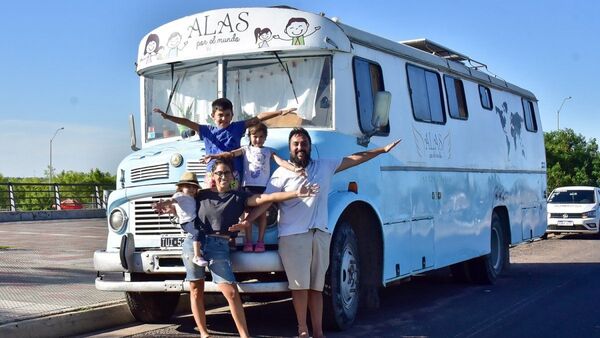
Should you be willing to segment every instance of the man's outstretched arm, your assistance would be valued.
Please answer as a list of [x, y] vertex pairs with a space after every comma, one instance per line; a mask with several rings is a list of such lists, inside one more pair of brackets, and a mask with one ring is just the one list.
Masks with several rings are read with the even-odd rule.
[[392, 149], [399, 143], [402, 141], [399, 139], [383, 147], [365, 151], [355, 153], [351, 155], [344, 157], [341, 163], [337, 169], [335, 173], [342, 171], [360, 164], [365, 162], [381, 154], [389, 152]]

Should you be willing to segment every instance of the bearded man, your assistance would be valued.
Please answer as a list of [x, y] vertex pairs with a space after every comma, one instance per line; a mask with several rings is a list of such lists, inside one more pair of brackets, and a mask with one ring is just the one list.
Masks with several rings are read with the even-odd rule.
[[[279, 236], [279, 254], [287, 276], [298, 323], [298, 337], [309, 337], [307, 323], [307, 309], [310, 310], [313, 337], [318, 338], [323, 337], [322, 323], [323, 305], [322, 293], [326, 274], [329, 264], [329, 256], [331, 233], [327, 226], [328, 216], [328, 195], [332, 178], [334, 174], [367, 161], [381, 154], [389, 152], [400, 140], [391, 143], [384, 147], [356, 153], [348, 156], [335, 159], [311, 160], [311, 139], [309, 134], [304, 128], [294, 128], [289, 135], [290, 160], [296, 167], [303, 168], [305, 175], [301, 175], [281, 167], [274, 171], [265, 193], [284, 191], [294, 191], [308, 182], [318, 184], [321, 192], [315, 196], [292, 200], [279, 203], [280, 215], [278, 226]], [[269, 208], [270, 203], [255, 208], [242, 223], [246, 226]]]

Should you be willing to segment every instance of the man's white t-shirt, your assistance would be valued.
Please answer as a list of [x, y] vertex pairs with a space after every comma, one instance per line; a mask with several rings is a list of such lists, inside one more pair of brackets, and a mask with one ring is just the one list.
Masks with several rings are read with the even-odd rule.
[[274, 152], [273, 149], [266, 147], [256, 147], [249, 145], [241, 146], [244, 158], [244, 172], [242, 186], [254, 186], [265, 187], [269, 181], [270, 173], [270, 164], [271, 157]]
[[196, 217], [196, 202], [193, 196], [186, 195], [181, 192], [177, 192], [171, 197], [178, 202], [173, 206], [175, 207], [179, 222], [181, 224], [193, 221]]
[[292, 199], [279, 203], [280, 212], [279, 225], [279, 236], [286, 236], [303, 233], [315, 228], [330, 233], [330, 231], [327, 227], [328, 217], [328, 213], [327, 202], [332, 178], [342, 161], [342, 157], [338, 159], [326, 159], [312, 160], [305, 170], [307, 176], [305, 177], [281, 167], [275, 170], [267, 187], [265, 193], [269, 193], [285, 191], [295, 191], [303, 184], [310, 183], [319, 185], [319, 192], [316, 196]]

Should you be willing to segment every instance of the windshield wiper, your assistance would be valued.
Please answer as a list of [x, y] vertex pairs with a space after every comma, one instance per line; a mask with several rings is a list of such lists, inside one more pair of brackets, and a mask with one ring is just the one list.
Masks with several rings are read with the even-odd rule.
[[[176, 91], [180, 81], [180, 79], [182, 83], [186, 75], [187, 71], [185, 71], [182, 76], [178, 77], [174, 84], [172, 86], [171, 92], [169, 95], [167, 106], [165, 110], [166, 115], [167, 114], [169, 113], [170, 105], [172, 101], [172, 99]], [[174, 71], [174, 64], [171, 64], [171, 79], [173, 83]]]
[[292, 78], [290, 74], [289, 70], [286, 64], [284, 64], [277, 53], [278, 52], [273, 51], [273, 53], [276, 57], [279, 63], [285, 71], [289, 79], [290, 84], [295, 98], [297, 104], [299, 104], [299, 102], [296, 93]]

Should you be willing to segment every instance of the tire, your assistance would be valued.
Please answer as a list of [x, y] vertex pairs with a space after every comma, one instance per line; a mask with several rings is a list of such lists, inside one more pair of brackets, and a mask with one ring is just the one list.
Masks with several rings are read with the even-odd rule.
[[508, 267], [509, 258], [508, 239], [505, 231], [504, 231], [500, 217], [495, 212], [492, 214], [491, 229], [491, 239], [490, 254], [476, 258], [468, 262], [470, 275], [474, 282], [481, 284], [494, 284], [502, 271]]
[[324, 296], [324, 307], [325, 323], [329, 328], [337, 330], [344, 330], [352, 325], [356, 317], [359, 306], [360, 284], [360, 262], [357, 239], [350, 223], [343, 221], [337, 225], [336, 230], [333, 236], [330, 249], [330, 265], [326, 275]]
[[139, 321], [145, 323], [152, 323], [163, 322], [169, 319], [173, 314], [177, 306], [180, 294], [176, 293], [150, 292], [126, 292], [126, 301], [133, 316]]

